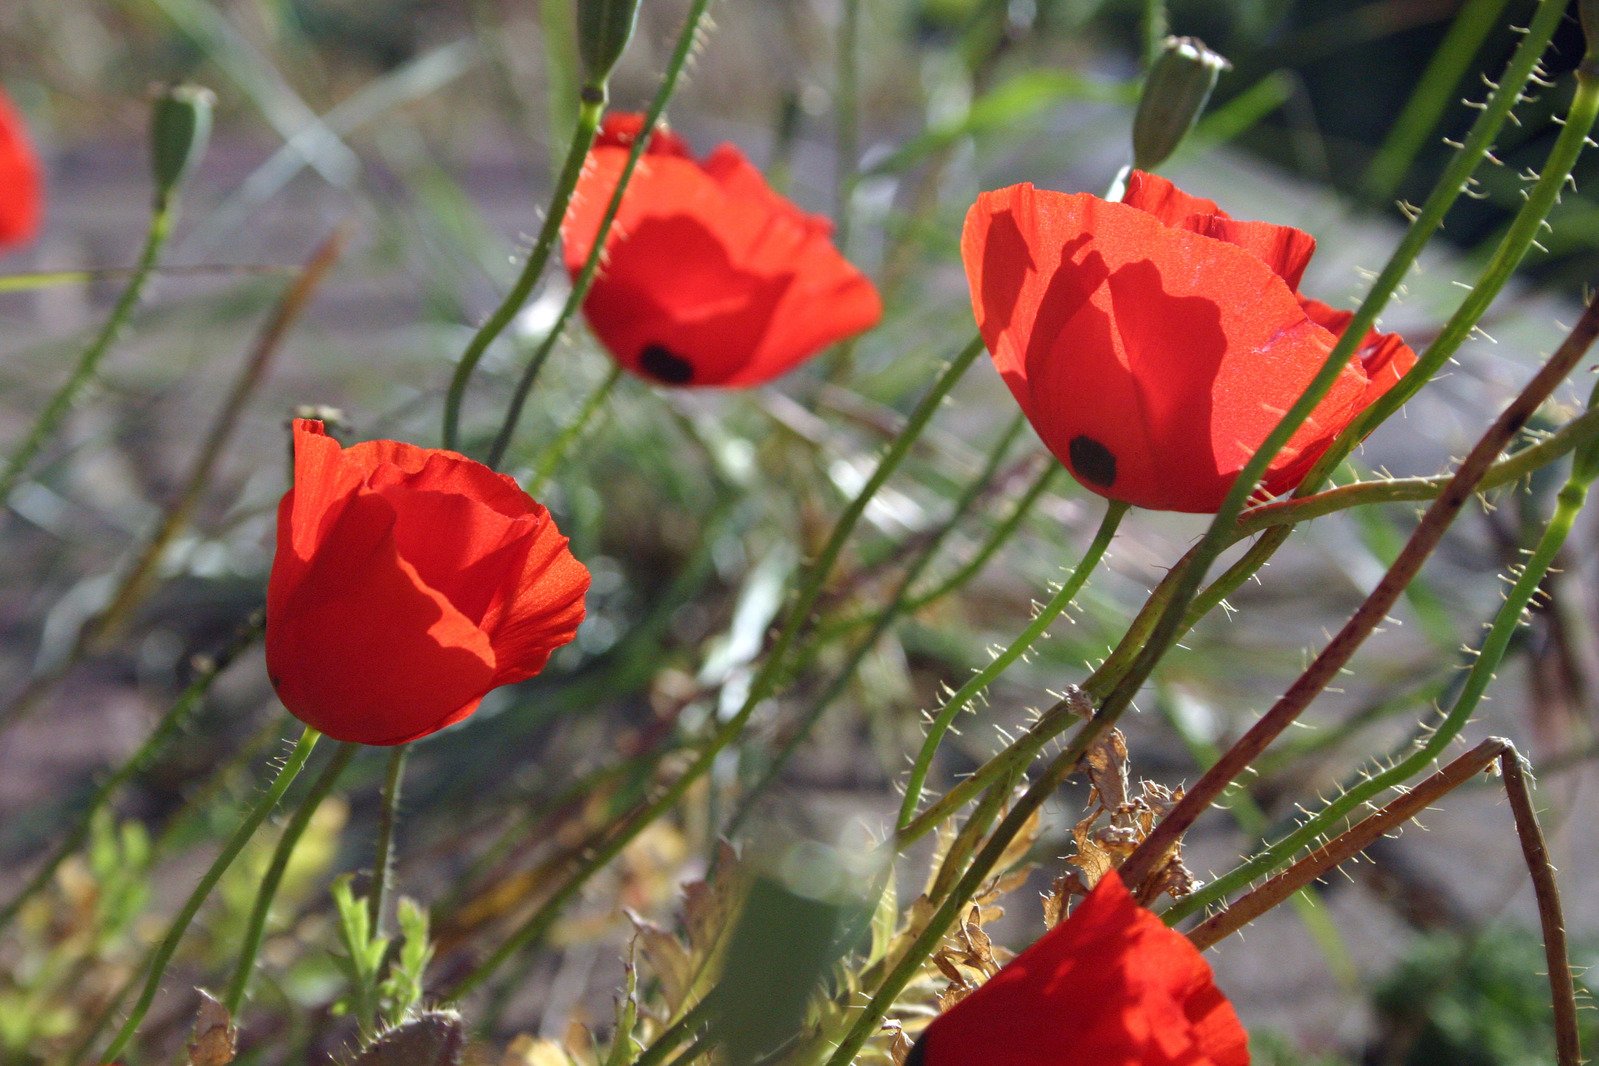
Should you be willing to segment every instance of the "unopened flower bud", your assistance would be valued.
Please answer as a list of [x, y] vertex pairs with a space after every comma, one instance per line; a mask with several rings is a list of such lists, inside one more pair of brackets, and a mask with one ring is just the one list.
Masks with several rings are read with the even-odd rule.
[[590, 85], [603, 84], [618, 61], [635, 28], [640, 0], [577, 0], [579, 46]]
[[1148, 74], [1133, 124], [1134, 168], [1148, 171], [1169, 158], [1201, 114], [1222, 72], [1232, 67], [1224, 57], [1206, 47], [1202, 41], [1189, 37], [1167, 37]]
[[163, 203], [174, 194], [205, 152], [210, 133], [215, 96], [209, 89], [189, 84], [181, 84], [159, 90], [155, 99], [152, 123], [152, 164], [157, 200]]

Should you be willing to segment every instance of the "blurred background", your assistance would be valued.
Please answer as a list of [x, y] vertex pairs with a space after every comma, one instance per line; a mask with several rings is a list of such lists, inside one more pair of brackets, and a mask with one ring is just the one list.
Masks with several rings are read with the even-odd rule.
[[[106, 767], [117, 765], [261, 600], [287, 463], [286, 420], [299, 404], [336, 408], [348, 440], [390, 436], [433, 446], [452, 362], [516, 275], [571, 129], [575, 59], [567, 0], [9, 0], [0, 7], [0, 83], [25, 114], [48, 174], [45, 233], [0, 263], [0, 273], [90, 271], [0, 290], [0, 442], [16, 439], [104, 317], [144, 236], [151, 197], [145, 138], [150, 84], [188, 78], [217, 91], [217, 133], [187, 192], [166, 267], [93, 389], [0, 517], [0, 675], [9, 727], [0, 737], [0, 890], [15, 890]], [[754, 393], [665, 392], [629, 378], [602, 394], [594, 423], [540, 493], [594, 575], [588, 622], [540, 679], [496, 693], [467, 724], [418, 747], [408, 779], [396, 884], [433, 908], [437, 978], [457, 973], [538, 897], [550, 850], [580, 841], [648, 787], [640, 757], [680, 744], [738, 700], [784, 589], [938, 369], [973, 332], [956, 239], [976, 192], [1014, 182], [1100, 192], [1127, 160], [1145, 5], [1085, 0], [859, 0], [858, 68], [840, 73], [841, 0], [721, 0], [668, 117], [698, 151], [732, 140], [806, 209], [838, 217], [840, 245], [881, 284], [888, 314], [839, 371], [824, 359]], [[1321, 239], [1304, 291], [1351, 307], [1444, 162], [1533, 5], [1519, 0], [1181, 0], [1169, 6], [1170, 31], [1199, 36], [1233, 62], [1199, 128], [1166, 172], [1237, 215], [1294, 224]], [[1279, 910], [1211, 953], [1265, 1063], [1538, 1063], [1552, 1058], [1534, 906], [1502, 791], [1485, 779], [1321, 886], [1314, 911]], [[923, 710], [1018, 633], [1098, 523], [1099, 503], [1061, 474], [1044, 483], [1014, 535], [971, 580], [886, 633], [772, 783], [756, 787], [846, 653], [835, 643], [760, 716], [746, 743], [679, 814], [630, 848], [524, 967], [495, 1036], [607, 1027], [630, 931], [619, 905], [671, 924], [679, 893], [734, 816], [825, 839], [882, 831]], [[39, 1062], [130, 969], [182, 894], [289, 730], [252, 652], [224, 671], [183, 737], [133, 780], [89, 850], [0, 946], [0, 1062]], [[1216, 811], [1190, 834], [1190, 867], [1220, 871], [1418, 732], [1451, 685], [1561, 479], [1552, 471], [1464, 515], [1395, 618], [1251, 786], [1258, 813]], [[1173, 786], [1263, 710], [1379, 577], [1414, 521], [1411, 505], [1319, 519], [1170, 659], [1127, 726], [1134, 774]], [[1467, 741], [1504, 733], [1533, 759], [1581, 967], [1596, 960], [1599, 854], [1594, 848], [1595, 541], [1580, 530]], [[995, 470], [932, 566], [932, 581], [958, 571], [1051, 464], [988, 367], [977, 365], [868, 516], [825, 600], [843, 618], [882, 601], [898, 556], [948, 523], [955, 500], [991, 459]], [[1599, 272], [1599, 202], [1587, 197], [1588, 156], [1536, 253], [1452, 369], [1367, 443], [1359, 470], [1432, 475], [1460, 454], [1561, 336]], [[301, 848], [268, 943], [246, 1061], [311, 1061], [349, 1037], [330, 1010], [327, 879], [368, 856], [382, 759], [364, 752]], [[996, 750], [998, 735], [1102, 658], [1150, 587], [1205, 527], [1194, 517], [1136, 513], [1072, 614], [943, 749], [937, 780], [944, 786]], [[1582, 45], [1574, 20], [1557, 37], [1545, 92], [1521, 105], [1472, 199], [1463, 199], [1384, 325], [1422, 348], [1480, 268], [1552, 140]], [[83, 655], [77, 638], [181, 487], [273, 301], [335, 227], [348, 227], [348, 248], [253, 392], [189, 521], [160, 557], [160, 580], [117, 642]], [[611, 362], [579, 328], [543, 372], [509, 468], [523, 475], [605, 382]], [[482, 368], [467, 404], [467, 450], [482, 452], [526, 355], [561, 306], [565, 277], [551, 277]], [[683, 18], [684, 0], [651, 0], [613, 86], [614, 108], [647, 105]], [[254, 886], [248, 861], [208, 908], [175, 990], [224, 970]], [[1059, 873], [1084, 793], [1064, 790], [1036, 847], [1039, 889]], [[1031, 887], [1012, 896], [999, 940], [1021, 947], [1043, 928]], [[175, 1047], [192, 1013], [167, 995], [149, 1029]], [[166, 856], [149, 877], [140, 863], [154, 840]], [[901, 898], [926, 874], [912, 859]]]

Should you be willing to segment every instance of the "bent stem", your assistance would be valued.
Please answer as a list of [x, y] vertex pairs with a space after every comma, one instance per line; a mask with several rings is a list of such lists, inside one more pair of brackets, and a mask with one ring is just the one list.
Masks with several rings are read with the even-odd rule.
[[1453, 790], [1497, 764], [1513, 814], [1518, 837], [1537, 900], [1556, 1025], [1557, 1053], [1560, 1066], [1576, 1066], [1581, 1060], [1575, 998], [1559, 890], [1530, 793], [1522, 758], [1509, 739], [1489, 738], [1378, 811], [1186, 933], [1197, 949], [1205, 950], [1238, 930], [1413, 818]]
[[469, 381], [487, 349], [505, 330], [526, 302], [548, 263], [585, 161], [597, 135], [607, 98], [607, 85], [603, 82], [584, 86], [580, 96], [577, 122], [564, 164], [542, 226], [523, 269], [505, 298], [474, 335], [460, 358], [449, 385], [444, 404], [443, 427], [443, 446], [458, 451], [460, 414]]
[[[1555, 0], [1542, 0], [1495, 88], [1457, 151], [1368, 292], [1318, 374], [1239, 475], [1207, 533], [1160, 586], [1135, 623], [1116, 650], [1083, 686], [1102, 703], [1103, 729], [1113, 725], [1152, 670], [1195, 617], [1191, 612], [1208, 569], [1227, 545], [1231, 527], [1272, 459], [1320, 401], [1392, 296], [1490, 148], [1538, 64], [1564, 14], [1565, 6]], [[1298, 494], [1313, 492], [1375, 422], [1373, 406], [1344, 432], [1302, 482]], [[1227, 574], [1241, 584], [1286, 538], [1286, 531], [1269, 533]], [[1508, 236], [1494, 256], [1494, 268], [1478, 284], [1485, 284], [1518, 262], [1527, 244], [1513, 255]], [[1556, 168], [1553, 153], [1539, 184], [1555, 179], [1555, 192], [1570, 171]], [[1393, 390], [1419, 388], [1425, 379], [1414, 370]], [[1228, 593], [1205, 597], [1212, 606]], [[1520, 215], [1530, 215], [1533, 207], [1530, 197]], [[1541, 213], [1527, 237], [1535, 236]], [[1575, 136], [1579, 149], [1586, 130]], [[1518, 234], [1527, 228], [1513, 225]]]
[[557, 318], [529, 361], [513, 392], [500, 428], [487, 457], [487, 465], [497, 469], [509, 448], [526, 402], [538, 375], [593, 283], [612, 227], [631, 178], [675, 89], [699, 34], [700, 26], [711, 0], [693, 0], [662, 81], [646, 115], [642, 128], [634, 139], [609, 203], [597, 229], [590, 252]]
[[1576, 463], [1577, 468], [1558, 495], [1555, 510], [1537, 544], [1506, 595], [1480, 647], [1458, 696], [1439, 724], [1413, 752], [1388, 769], [1362, 779], [1295, 830], [1248, 861], [1173, 905], [1162, 916], [1170, 925], [1241, 890], [1252, 881], [1271, 872], [1314, 841], [1331, 836], [1350, 813], [1390, 788], [1398, 787], [1428, 767], [1462, 731], [1488, 687], [1543, 578], [1570, 533], [1584, 503], [1593, 472]]
[[28, 432], [0, 470], [0, 507], [4, 506], [29, 465], [59, 426], [84, 388], [89, 384], [102, 360], [123, 330], [142, 297], [143, 291], [169, 237], [176, 219], [176, 197], [169, 196], [159, 199], [152, 213], [143, 248], [128, 282], [98, 334], [82, 353], [67, 379], [50, 398]]
[[412, 744], [406, 743], [394, 747], [390, 754], [382, 795], [371, 888], [368, 897], [368, 913], [369, 925], [374, 936], [382, 935], [386, 906], [386, 896], [391, 873], [393, 843], [404, 771]]
[[1066, 609], [1099, 563], [1129, 507], [1126, 503], [1112, 500], [1108, 505], [1095, 537], [1071, 574], [1051, 599], [1039, 609], [1032, 622], [1015, 641], [961, 687], [941, 708], [929, 723], [927, 737], [912, 766], [897, 823], [899, 830], [905, 830], [915, 818], [927, 776], [938, 747], [957, 716], [1006, 668], [1030, 649]]
[[[113, 1062], [120, 1055], [137, 1031], [159, 988], [161, 979], [189, 925], [216, 884], [260, 825], [277, 805], [304, 765], [321, 734], [307, 726], [267, 792], [249, 812], [228, 840], [171, 924], [151, 959], [145, 984], [128, 1018], [100, 1059]], [[91, 1046], [98, 1033], [91, 1033], [86, 1043]]]
[[[989, 487], [1003, 459], [1026, 423], [1025, 415], [1018, 413], [992, 446], [985, 465], [956, 502], [947, 518], [934, 530], [902, 575], [887, 604], [871, 616], [871, 630], [853, 646], [844, 665], [838, 669], [829, 685], [807, 707], [753, 785], [746, 789], [738, 808], [722, 834], [731, 840], [754, 810], [756, 802], [774, 782], [829, 707], [844, 693], [861, 663], [898, 618], [909, 611], [908, 593], [944, 542]], [[814, 637], [793, 672], [798, 675], [812, 662], [829, 637], [826, 627], [818, 626]]]
[[590, 394], [576, 418], [543, 450], [533, 464], [533, 473], [526, 486], [528, 494], [537, 497], [545, 484], [577, 441], [582, 438], [618, 383], [622, 373], [621, 365], [614, 365], [602, 384]]
[[777, 640], [753, 679], [742, 706], [707, 740], [689, 767], [654, 799], [625, 817], [608, 838], [595, 844], [572, 875], [487, 958], [452, 987], [448, 998], [459, 1000], [486, 982], [505, 962], [542, 937], [588, 879], [614, 859], [641, 831], [678, 803], [691, 786], [711, 768], [720, 753], [741, 734], [756, 709], [773, 693], [788, 653], [802, 628], [807, 625], [827, 579], [853, 530], [873, 498], [907, 456], [957, 382], [985, 347], [980, 337], [972, 340], [942, 371], [882, 457], [876, 469], [839, 518], [821, 552], [806, 571], [799, 592], [779, 623]]
[[244, 999], [265, 932], [266, 924], [276, 893], [296, 847], [315, 813], [331, 791], [360, 745], [343, 741], [284, 827], [259, 888], [247, 923], [246, 932], [235, 969], [222, 1002], [231, 1017], [236, 1018]]
[[200, 666], [194, 678], [174, 702], [139, 749], [97, 787], [75, 825], [20, 891], [0, 911], [0, 931], [4, 930], [26, 903], [47, 885], [66, 858], [77, 851], [88, 837], [94, 816], [129, 779], [148, 768], [171, 741], [187, 726], [214, 681], [237, 657], [260, 637], [264, 627], [264, 615], [258, 612], [236, 632], [226, 646]]
[[[1292, 723], [1340, 672], [1401, 597], [1473, 493], [1494, 459], [1587, 352], [1599, 333], [1599, 302], [1591, 302], [1562, 345], [1488, 429], [1461, 464], [1444, 493], [1428, 508], [1397, 558], [1376, 587], [1322, 651], [1271, 708], [1195, 783], [1121, 866], [1128, 886], [1138, 886], [1176, 845], [1187, 828], [1215, 801], [1222, 791]], [[1576, 473], [1561, 494], [1563, 508], [1574, 491], [1578, 508], [1587, 486], [1575, 484]], [[1527, 600], [1523, 600], [1512, 617], [1514, 623]], [[1536, 580], [1527, 592], [1528, 601], [1536, 587]]]

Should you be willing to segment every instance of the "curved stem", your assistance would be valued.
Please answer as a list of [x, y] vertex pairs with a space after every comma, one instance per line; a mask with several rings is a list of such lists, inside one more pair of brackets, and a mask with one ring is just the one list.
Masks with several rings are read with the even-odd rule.
[[1095, 537], [1071, 574], [1052, 598], [1041, 607], [1031, 623], [1015, 641], [968, 681], [947, 701], [930, 722], [926, 739], [912, 766], [897, 823], [899, 829], [905, 829], [914, 820], [928, 773], [937, 748], [956, 718], [999, 674], [1037, 642], [1076, 596], [1100, 561], [1129, 507], [1121, 501], [1110, 501]]
[[576, 418], [541, 452], [534, 464], [534, 472], [525, 487], [528, 494], [537, 497], [542, 488], [573, 446], [584, 434], [619, 381], [622, 371], [619, 364], [613, 366], [603, 383], [590, 394]]
[[488, 466], [498, 468], [513, 438], [524, 406], [538, 375], [593, 283], [613, 224], [632, 176], [675, 89], [699, 34], [699, 28], [711, 0], [693, 0], [692, 4], [657, 93], [650, 106], [641, 130], [634, 139], [607, 208], [596, 231], [590, 252], [557, 318], [532, 356], [514, 390], [500, 429], [491, 448], [487, 461]]
[[[888, 603], [873, 615], [870, 631], [856, 643], [844, 665], [838, 669], [829, 685], [808, 706], [762, 771], [759, 780], [745, 791], [734, 815], [721, 834], [731, 839], [755, 809], [755, 804], [776, 779], [825, 712], [846, 690], [858, 667], [894, 622], [909, 610], [908, 593], [944, 542], [989, 486], [1000, 465], [1027, 420], [1019, 411], [992, 447], [984, 467], [958, 499], [950, 513], [921, 548], [903, 574]], [[802, 672], [829, 638], [825, 628], [819, 625], [814, 638], [794, 670], [796, 674]]]
[[81, 392], [91, 381], [100, 363], [122, 331], [140, 301], [146, 284], [170, 235], [176, 216], [176, 198], [169, 196], [159, 200], [152, 214], [142, 251], [131, 276], [100, 331], [84, 351], [67, 379], [50, 398], [27, 434], [0, 470], [0, 507], [4, 506], [29, 465], [62, 421]]
[[22, 889], [0, 911], [0, 930], [4, 929], [28, 901], [48, 884], [63, 861], [80, 847], [89, 835], [94, 816], [130, 778], [148, 768], [158, 755], [187, 726], [217, 676], [260, 636], [264, 625], [264, 616], [258, 613], [234, 634], [228, 645], [202, 665], [194, 678], [174, 702], [139, 749], [97, 787], [76, 823]]
[[[1104, 690], [1101, 730], [1114, 724], [1157, 663], [1186, 629], [1189, 612], [1209, 568], [1229, 542], [1230, 529], [1266, 468], [1334, 382], [1464, 188], [1531, 77], [1565, 10], [1556, 0], [1543, 0], [1501, 78], [1458, 150], [1309, 387], [1278, 424], [1240, 474], [1206, 534], [1162, 587], [1166, 598], [1157, 611], [1148, 612], [1149, 626], [1134, 639], [1131, 632], [1112, 656], [1117, 671], [1098, 670], [1092, 691]], [[1300, 493], [1312, 491], [1376, 422], [1376, 411], [1388, 411], [1381, 400], [1350, 425], [1301, 483]], [[1413, 370], [1388, 396], [1419, 387], [1426, 378]], [[1504, 241], [1494, 261], [1498, 265], [1510, 260]], [[1545, 167], [1545, 179], [1558, 172], [1553, 165]]]
[[265, 932], [266, 923], [278, 888], [299, 841], [315, 813], [331, 791], [360, 745], [350, 742], [343, 742], [284, 827], [256, 895], [235, 969], [222, 1002], [230, 1016], [236, 1017], [243, 1002]]
[[396, 746], [391, 751], [382, 793], [376, 848], [371, 886], [368, 896], [368, 913], [370, 928], [374, 936], [381, 935], [386, 911], [386, 899], [392, 864], [392, 850], [404, 770], [412, 745], [408, 743]]
[[[171, 924], [152, 957], [144, 986], [129, 1016], [109, 1047], [100, 1057], [100, 1061], [115, 1061], [136, 1033], [155, 997], [162, 977], [190, 923], [218, 881], [260, 825], [276, 806], [304, 765], [321, 734], [307, 726], [267, 792], [248, 813], [226, 843]], [[97, 1034], [91, 1034], [87, 1042], [91, 1044]]]
[[[1206, 807], [1316, 698], [1380, 622], [1409, 585], [1496, 457], [1580, 360], [1599, 335], [1599, 304], [1591, 303], [1558, 350], [1482, 436], [1451, 479], [1447, 490], [1429, 507], [1398, 558], [1366, 601], [1288, 690], [1191, 789], [1124, 863], [1122, 873], [1131, 886], [1140, 883]], [[1585, 65], [1577, 70], [1578, 90], [1544, 173], [1512, 227], [1529, 242], [1571, 169], [1599, 112], [1599, 79]], [[1513, 256], [1495, 256], [1494, 263], [1503, 267], [1505, 280], [1526, 246]], [[1478, 288], [1493, 288], [1494, 266], [1489, 267]], [[1529, 230], [1520, 226], [1529, 215], [1536, 220]], [[1479, 299], [1475, 288], [1461, 308]], [[1510, 237], [1499, 248], [1505, 253]]]
[[449, 449], [458, 449], [460, 413], [469, 380], [488, 348], [510, 324], [527, 300], [547, 265], [585, 161], [596, 137], [607, 98], [606, 84], [585, 86], [581, 94], [577, 125], [547, 213], [527, 262], [506, 297], [472, 338], [457, 364], [446, 394], [443, 419], [443, 445]]
[[1328, 834], [1354, 810], [1388, 789], [1401, 785], [1430, 766], [1464, 728], [1491, 681], [1544, 576], [1570, 532], [1587, 495], [1588, 485], [1575, 475], [1558, 494], [1556, 508], [1539, 541], [1504, 600], [1473, 662], [1461, 692], [1436, 729], [1409, 755], [1391, 767], [1361, 780], [1291, 833], [1262, 852], [1169, 908], [1162, 917], [1170, 924], [1223, 899], [1287, 861], [1302, 848]]
[[594, 847], [571, 877], [489, 956], [455, 985], [449, 997], [457, 1000], [482, 985], [508, 960], [544, 935], [588, 879], [618, 855], [637, 834], [676, 804], [691, 786], [710, 769], [719, 754], [741, 734], [757, 707], [771, 695], [787, 655], [801, 628], [806, 625], [846, 541], [878, 491], [903, 461], [945, 399], [984, 347], [981, 338], [975, 338], [940, 374], [885, 453], [876, 470], [842, 514], [822, 550], [805, 574], [800, 590], [780, 624], [778, 637], [752, 682], [742, 706], [705, 743], [689, 767], [654, 799], [623, 819], [609, 838]]

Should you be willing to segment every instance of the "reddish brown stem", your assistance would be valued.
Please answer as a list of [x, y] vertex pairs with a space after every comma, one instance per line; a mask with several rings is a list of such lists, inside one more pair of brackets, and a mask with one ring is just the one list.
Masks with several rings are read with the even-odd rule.
[[1476, 489], [1491, 464], [1541, 404], [1578, 363], [1599, 334], [1599, 301], [1591, 302], [1560, 347], [1478, 441], [1441, 494], [1426, 511], [1397, 559], [1355, 614], [1277, 702], [1209, 769], [1121, 867], [1124, 881], [1141, 887], [1200, 814], [1289, 726], [1345, 666], [1367, 637], [1386, 617]]
[[1333, 840], [1313, 852], [1188, 932], [1189, 939], [1201, 950], [1207, 949], [1290, 897], [1294, 892], [1360, 853], [1375, 840], [1413, 818], [1437, 799], [1477, 775], [1513, 747], [1503, 738], [1490, 738]]
[[1188, 938], [1201, 950], [1208, 949], [1355, 855], [1494, 763], [1498, 764], [1537, 901], [1555, 1020], [1558, 1066], [1580, 1066], [1581, 1054], [1575, 996], [1558, 884], [1532, 800], [1523, 761], [1509, 739], [1489, 738], [1366, 819], [1189, 931]]

